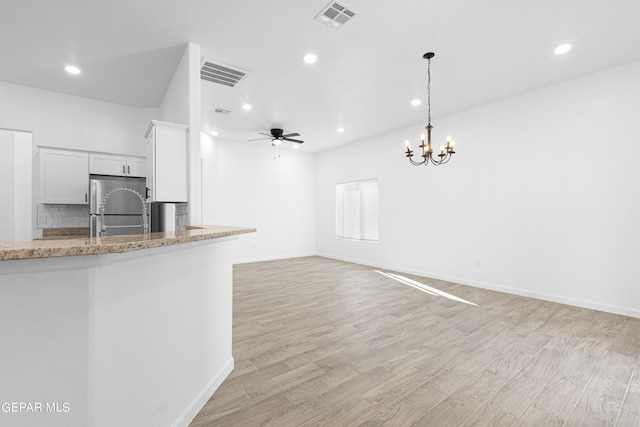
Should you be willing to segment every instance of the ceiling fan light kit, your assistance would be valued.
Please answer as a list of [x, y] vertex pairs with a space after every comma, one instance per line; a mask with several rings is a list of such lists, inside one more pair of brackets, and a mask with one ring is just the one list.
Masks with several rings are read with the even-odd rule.
[[270, 134], [259, 132], [260, 135], [266, 136], [266, 138], [261, 138], [249, 140], [250, 141], [254, 141], [271, 139], [272, 143], [272, 146], [276, 146], [280, 145], [284, 141], [288, 141], [300, 144], [304, 143], [304, 141], [291, 138], [296, 136], [300, 136], [300, 133], [295, 133], [284, 134], [283, 129], [275, 128], [270, 129]]
[[294, 142], [294, 148], [298, 148], [295, 144], [301, 144], [305, 142], [291, 137], [300, 136], [300, 133], [295, 133], [284, 134], [283, 129], [277, 128], [271, 128], [269, 134], [263, 132], [259, 132], [260, 135], [266, 136], [266, 138], [260, 138], [249, 140], [250, 141], [266, 140], [271, 139], [271, 146], [278, 150], [274, 153], [274, 160], [280, 157], [279, 146], [285, 141]]
[[434, 158], [431, 140], [431, 131], [433, 127], [431, 124], [431, 103], [430, 99], [431, 85], [431, 74], [430, 69], [431, 59], [436, 55], [432, 52], [423, 54], [423, 58], [428, 60], [428, 123], [425, 129], [427, 130], [426, 145], [425, 142], [425, 134], [421, 134], [420, 139], [422, 143], [418, 146], [422, 151], [422, 161], [413, 161], [413, 154], [409, 140], [405, 141], [406, 152], [405, 157], [409, 158], [411, 164], [418, 166], [423, 165], [427, 166], [430, 162], [436, 166], [449, 162], [455, 153], [454, 149], [455, 143], [451, 135], [446, 135], [445, 144], [441, 145], [439, 153]]

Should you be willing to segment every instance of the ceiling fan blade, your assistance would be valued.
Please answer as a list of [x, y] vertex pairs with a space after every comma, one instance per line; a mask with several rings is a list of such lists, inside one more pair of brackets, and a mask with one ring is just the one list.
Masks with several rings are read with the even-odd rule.
[[261, 138], [246, 140], [249, 141], [256, 141], [261, 140], [274, 139], [272, 138], [274, 137], [270, 136], [267, 138]]
[[300, 136], [300, 134], [298, 133], [289, 133], [291, 134], [282, 135], [283, 138], [291, 137], [296, 136]]
[[305, 141], [295, 139], [287, 138], [283, 138], [285, 137], [281, 138], [286, 141], [294, 142], [298, 143], [302, 143]]
[[270, 137], [271, 137], [272, 139], [273, 135], [267, 133], [261, 132], [259, 132], [257, 133], [265, 136]]

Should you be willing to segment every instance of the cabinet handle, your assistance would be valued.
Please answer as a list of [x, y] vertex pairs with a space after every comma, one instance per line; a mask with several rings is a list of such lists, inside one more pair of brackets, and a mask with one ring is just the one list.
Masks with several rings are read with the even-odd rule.
[[88, 195], [85, 191], [84, 195], [85, 197], [85, 202], [88, 202]]
[[130, 167], [128, 164], [127, 169], [127, 174], [128, 174], [132, 173], [130, 171]]
[[123, 165], [122, 169], [123, 169], [122, 173], [125, 174], [126, 173], [125, 169], [125, 165]]

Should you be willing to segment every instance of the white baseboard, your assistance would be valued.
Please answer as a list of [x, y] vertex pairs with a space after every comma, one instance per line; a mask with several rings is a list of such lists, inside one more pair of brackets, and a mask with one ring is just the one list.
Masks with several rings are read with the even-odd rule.
[[293, 254], [277, 256], [262, 257], [256, 258], [249, 258], [237, 260], [233, 260], [233, 264], [241, 264], [257, 262], [269, 261], [285, 259], [297, 258], [313, 256], [318, 255], [314, 252], [309, 253]]
[[377, 263], [373, 263], [363, 260], [354, 259], [319, 253], [318, 256], [389, 270], [457, 283], [485, 289], [491, 290], [558, 303], [622, 315], [638, 318], [640, 318], [640, 310], [632, 308], [599, 303], [597, 302], [565, 297], [553, 294], [549, 294], [509, 287], [457, 277], [441, 275], [434, 273], [403, 268]]
[[232, 356], [218, 371], [210, 380], [207, 384], [193, 400], [178, 418], [172, 423], [172, 427], [187, 427], [196, 416], [209, 399], [226, 378], [230, 374], [234, 367], [234, 360]]

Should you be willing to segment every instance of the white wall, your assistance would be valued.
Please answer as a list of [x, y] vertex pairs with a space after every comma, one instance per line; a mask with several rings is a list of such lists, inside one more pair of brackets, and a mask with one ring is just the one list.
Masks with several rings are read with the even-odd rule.
[[[413, 147], [424, 123], [319, 154], [318, 159], [317, 249], [319, 254], [495, 289], [640, 317], [640, 289], [637, 285], [640, 268], [636, 258], [640, 252], [640, 200], [636, 189], [640, 174], [636, 163], [640, 153], [637, 137], [640, 132], [640, 61], [434, 121], [434, 135], [437, 147], [449, 131], [456, 137], [458, 153], [451, 163], [438, 168], [410, 166], [403, 156], [403, 140], [413, 138]], [[335, 239], [334, 193], [337, 182], [379, 177], [380, 195], [380, 243], [363, 243]]]
[[189, 223], [194, 224], [201, 224], [201, 187], [200, 148], [201, 107], [200, 70], [200, 46], [188, 42], [185, 48], [183, 55], [168, 86], [159, 109], [159, 116], [160, 120], [188, 125], [188, 159]]
[[315, 155], [282, 149], [280, 158], [274, 160], [271, 147], [214, 140], [206, 134], [202, 134], [203, 182], [203, 223], [256, 227], [258, 232], [245, 235], [235, 243], [233, 259], [236, 263], [301, 256], [314, 255], [316, 251], [315, 236]]
[[33, 132], [33, 144], [92, 151], [100, 151], [145, 156], [145, 144], [144, 135], [150, 119], [157, 117], [157, 109], [144, 109], [100, 101], [39, 89], [0, 82], [0, 128], [17, 129]]

